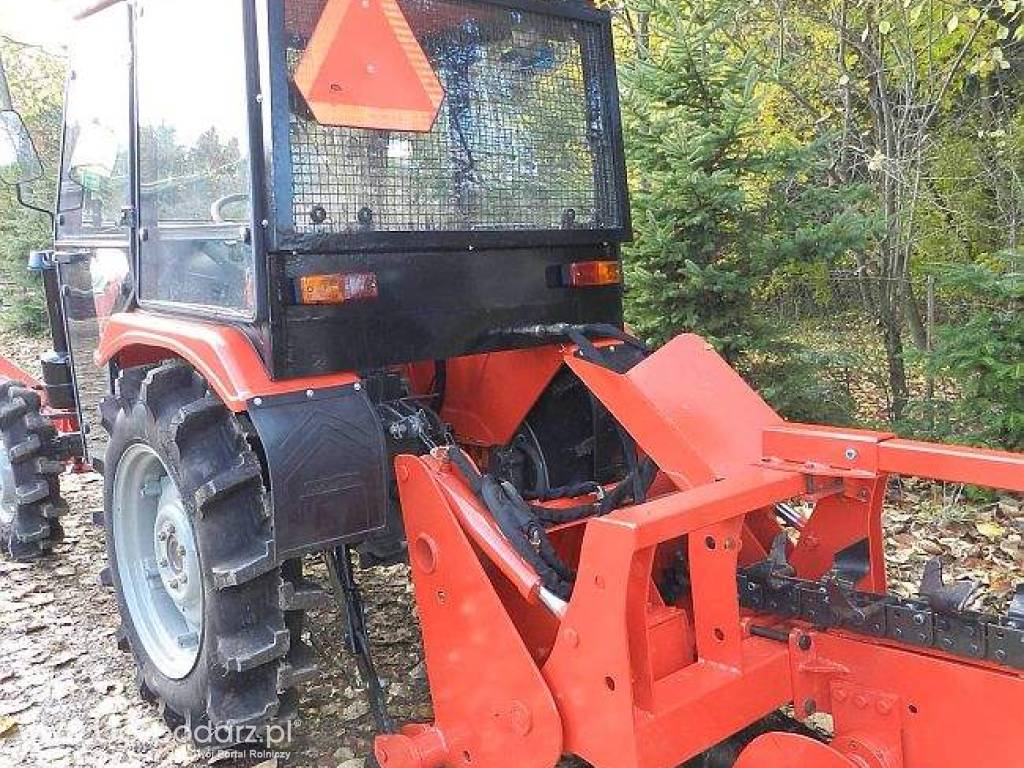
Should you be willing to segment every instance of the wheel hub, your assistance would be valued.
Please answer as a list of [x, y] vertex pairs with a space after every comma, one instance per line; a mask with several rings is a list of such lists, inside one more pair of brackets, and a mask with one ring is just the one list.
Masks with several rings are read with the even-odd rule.
[[154, 524], [154, 549], [159, 576], [162, 584], [176, 606], [192, 627], [197, 626], [201, 620], [201, 580], [195, 540], [191, 523], [188, 519], [176, 487], [168, 476], [161, 479], [161, 491], [159, 496], [157, 514]]
[[203, 594], [202, 573], [193, 525], [183, 504], [179, 490], [158, 455], [148, 445], [136, 444], [126, 450], [116, 467], [113, 500], [113, 521], [115, 553], [123, 596], [134, 627], [148, 655], [164, 675], [178, 680], [187, 675], [197, 661], [203, 625]]

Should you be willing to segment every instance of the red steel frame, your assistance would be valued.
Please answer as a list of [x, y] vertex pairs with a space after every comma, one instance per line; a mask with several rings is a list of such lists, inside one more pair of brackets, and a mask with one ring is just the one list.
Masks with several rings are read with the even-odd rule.
[[[563, 611], [542, 600], [540, 579], [516, 553], [441, 453], [428, 458], [400, 457], [396, 463], [436, 720], [377, 740], [376, 753], [383, 768], [440, 768], [444, 766], [552, 768], [562, 753], [578, 754], [598, 768], [673, 768], [787, 703], [795, 703], [798, 716], [812, 709], [833, 715], [836, 736], [829, 746], [794, 734], [770, 734], [751, 743], [737, 768], [961, 768], [967, 765], [1024, 766], [1024, 742], [1017, 722], [1024, 711], [1024, 677], [1006, 669], [835, 631], [819, 632], [795, 620], [774, 625], [791, 638], [787, 644], [751, 634], [752, 617], [738, 607], [736, 568], [764, 559], [778, 530], [772, 506], [799, 497], [816, 504], [789, 557], [800, 578], [817, 579], [829, 569], [837, 552], [864, 538], [870, 542], [871, 569], [861, 589], [885, 591], [882, 503], [889, 474], [906, 474], [1024, 492], [1024, 456], [902, 440], [890, 434], [784, 423], [699, 337], [683, 335], [623, 376], [582, 360], [567, 346], [450, 360], [445, 415], [466, 445], [504, 444], [562, 364], [571, 368], [660, 467], [659, 495], [648, 502], [551, 532], [556, 544], [578, 569], [575, 591]], [[111, 316], [95, 359], [132, 365], [177, 355], [195, 365], [230, 409], [242, 412], [256, 396], [355, 382], [351, 372], [273, 382], [249, 341], [237, 329], [137, 313]], [[667, 551], [687, 551], [692, 595], [674, 605], [665, 605], [651, 577]], [[40, 384], [1, 357], [0, 375]], [[414, 383], [429, 376], [425, 369], [409, 366]]]
[[[870, 541], [871, 571], [860, 588], [882, 592], [886, 586], [881, 518], [887, 477], [896, 473], [1024, 491], [1024, 455], [897, 440], [890, 434], [786, 424], [698, 337], [684, 335], [623, 376], [583, 361], [566, 348], [562, 357], [663, 471], [669, 492], [642, 504], [552, 532], [556, 543], [577, 565], [576, 589], [564, 610], [545, 605], [537, 575], [517, 555], [440, 451], [427, 458], [399, 457], [397, 467], [436, 720], [377, 740], [376, 755], [383, 768], [439, 768], [449, 766], [552, 768], [562, 753], [576, 754], [598, 768], [673, 768], [786, 704], [795, 703], [798, 717], [815, 710], [833, 715], [836, 735], [829, 745], [791, 734], [772, 734], [753, 741], [737, 765], [742, 768], [949, 768], [1024, 765], [1024, 742], [1019, 723], [1024, 707], [1024, 676], [1011, 670], [879, 640], [760, 617], [790, 639], [787, 644], [751, 634], [754, 618], [738, 606], [736, 568], [763, 559], [777, 530], [772, 505], [799, 497], [816, 503], [790, 558], [802, 578], [818, 578], [830, 567], [836, 552], [865, 537]], [[688, 555], [692, 596], [676, 605], [665, 605], [651, 579], [662, 552], [683, 547]]]

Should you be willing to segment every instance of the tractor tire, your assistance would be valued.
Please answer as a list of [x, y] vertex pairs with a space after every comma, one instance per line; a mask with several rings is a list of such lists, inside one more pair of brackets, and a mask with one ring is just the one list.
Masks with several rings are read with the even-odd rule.
[[115, 591], [122, 622], [117, 641], [136, 658], [140, 695], [157, 706], [169, 727], [203, 747], [223, 747], [263, 741], [272, 726], [280, 727], [296, 714], [297, 686], [317, 676], [311, 649], [301, 641], [303, 613], [327, 594], [313, 583], [302, 579], [299, 561], [276, 564], [272, 517], [261, 464], [238, 418], [211, 392], [202, 377], [186, 364], [176, 361], [124, 370], [116, 381], [114, 394], [101, 403], [101, 419], [110, 436], [105, 463], [105, 528], [110, 568], [107, 580]]
[[59, 476], [65, 469], [60, 441], [54, 425], [40, 413], [41, 400], [39, 394], [16, 381], [2, 380], [0, 384], [0, 545], [5, 556], [18, 561], [30, 561], [49, 553], [63, 538], [63, 531], [58, 520], [67, 510], [67, 504], [61, 499]]

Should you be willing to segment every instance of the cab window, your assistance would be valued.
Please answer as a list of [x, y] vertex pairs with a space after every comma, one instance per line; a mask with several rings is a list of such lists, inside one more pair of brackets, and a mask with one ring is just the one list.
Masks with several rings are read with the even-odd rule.
[[[146, 0], [137, 5], [137, 92], [140, 192], [140, 290], [142, 302], [158, 302], [251, 315], [254, 302], [253, 280], [254, 256], [250, 241], [250, 157], [242, 0]], [[189, 40], [187, 55], [181, 49], [182, 40]]]
[[129, 18], [127, 4], [111, 6], [83, 20], [76, 25], [68, 80], [63, 153], [58, 208], [58, 236], [64, 238], [93, 235], [128, 234], [124, 212], [130, 204], [129, 128], [130, 54], [128, 31]]

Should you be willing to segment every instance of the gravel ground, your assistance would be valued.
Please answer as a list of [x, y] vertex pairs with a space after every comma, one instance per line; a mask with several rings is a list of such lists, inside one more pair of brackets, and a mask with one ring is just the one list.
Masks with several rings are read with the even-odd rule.
[[[62, 486], [72, 512], [65, 520], [66, 538], [50, 559], [31, 565], [0, 563], [0, 766], [196, 766], [209, 764], [211, 759], [174, 740], [152, 708], [140, 699], [134, 686], [134, 664], [118, 650], [113, 636], [119, 622], [114, 597], [97, 579], [106, 559], [102, 531], [91, 523], [92, 513], [102, 507], [102, 480], [92, 474], [64, 476]], [[896, 589], [911, 593], [927, 558], [943, 552], [951, 560], [951, 575], [978, 578], [986, 585], [985, 607], [1001, 608], [1024, 571], [1024, 512], [1019, 499], [1006, 497], [982, 503], [965, 501], [957, 489], [910, 483], [899, 489], [887, 518], [892, 578]], [[263, 765], [361, 767], [374, 729], [357, 672], [342, 648], [339, 616], [331, 609], [311, 614], [307, 627], [321, 664], [323, 677], [303, 690], [301, 711], [287, 757]], [[380, 674], [387, 683], [391, 709], [398, 721], [430, 719], [430, 707], [412, 594], [403, 565], [360, 574]], [[0, 333], [0, 350], [32, 370], [39, 345]], [[221, 759], [214, 764], [251, 765]]]
[[[139, 699], [134, 684], [134, 666], [128, 655], [117, 650], [114, 633], [118, 625], [117, 607], [111, 591], [99, 584], [99, 574], [106, 561], [102, 530], [91, 523], [91, 513], [102, 508], [102, 480], [96, 474], [64, 476], [62, 486], [73, 512], [65, 519], [66, 539], [49, 559], [32, 565], [0, 563], [0, 766], [198, 766], [210, 761], [172, 738], [154, 709]], [[308, 629], [325, 674], [303, 691], [302, 717], [295, 725], [286, 765], [359, 767], [368, 752], [373, 728], [359, 678], [341, 645], [339, 616], [331, 609], [311, 614]], [[376, 649], [381, 675], [388, 683], [391, 710], [399, 720], [422, 720], [431, 714], [414, 615], [413, 600], [402, 566], [361, 574], [371, 630], [381, 640]]]

